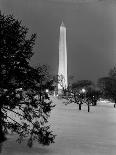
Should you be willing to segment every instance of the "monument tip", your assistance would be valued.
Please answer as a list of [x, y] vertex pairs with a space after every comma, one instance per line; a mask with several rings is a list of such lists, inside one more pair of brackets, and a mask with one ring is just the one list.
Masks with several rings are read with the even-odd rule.
[[65, 27], [64, 22], [62, 20], [61, 26], [64, 27]]

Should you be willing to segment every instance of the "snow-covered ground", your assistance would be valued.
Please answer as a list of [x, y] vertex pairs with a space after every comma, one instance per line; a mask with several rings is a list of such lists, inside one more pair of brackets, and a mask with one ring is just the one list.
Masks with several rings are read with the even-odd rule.
[[31, 149], [27, 147], [25, 143], [19, 144], [18, 145], [15, 141], [15, 137], [13, 136], [8, 136], [8, 140], [3, 144], [2, 152], [1, 155], [116, 155], [116, 108], [113, 108], [113, 104], [111, 103], [106, 103], [102, 102], [97, 104], [99, 105], [95, 107], [91, 106], [90, 109], [91, 107], [89, 114], [87, 111], [87, 106], [83, 104], [81, 112], [78, 110], [78, 106], [75, 104], [70, 104], [66, 105], [62, 103], [62, 101], [55, 98], [54, 97], [52, 101], [56, 103], [56, 107], [52, 110], [51, 115], [49, 119], [49, 123], [50, 123], [52, 128], [57, 135], [55, 141], [55, 143], [50, 145], [51, 146], [42, 146], [36, 143]]

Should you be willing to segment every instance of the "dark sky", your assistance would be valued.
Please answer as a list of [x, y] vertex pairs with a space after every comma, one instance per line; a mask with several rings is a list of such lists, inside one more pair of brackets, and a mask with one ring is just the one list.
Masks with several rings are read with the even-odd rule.
[[57, 74], [58, 66], [58, 56], [59, 34], [59, 28], [63, 19], [65, 25], [67, 29], [67, 37], [68, 59], [68, 75], [74, 75], [77, 80], [84, 79], [96, 80], [98, 77], [106, 76], [109, 71], [109, 69], [113, 67], [116, 63], [116, 0], [0, 0], [0, 8], [4, 14], [14, 14], [14, 16], [20, 20], [22, 20], [23, 24], [29, 28], [31, 33], [37, 33], [38, 37], [36, 41], [36, 45], [34, 49], [35, 53], [31, 61], [31, 65], [35, 65], [39, 63], [44, 64], [48, 64], [53, 72]]

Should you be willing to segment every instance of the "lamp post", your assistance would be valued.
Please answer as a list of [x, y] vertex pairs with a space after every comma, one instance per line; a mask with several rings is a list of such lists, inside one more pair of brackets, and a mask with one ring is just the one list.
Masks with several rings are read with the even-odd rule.
[[[86, 97], [86, 89], [82, 88], [81, 93], [83, 93], [84, 97]], [[88, 102], [87, 106], [88, 104], [88, 112], [90, 112], [90, 103]]]
[[[83, 95], [85, 95], [86, 91], [84, 88], [82, 88], [79, 93], [79, 95]], [[82, 96], [81, 97], [80, 96], [81, 100], [79, 103], [79, 110], [81, 110], [82, 98]]]

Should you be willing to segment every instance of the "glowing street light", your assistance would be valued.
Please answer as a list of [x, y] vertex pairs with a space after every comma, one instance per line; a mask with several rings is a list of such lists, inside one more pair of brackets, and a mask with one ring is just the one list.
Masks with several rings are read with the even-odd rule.
[[46, 93], [49, 93], [49, 91], [50, 90], [46, 89]]
[[83, 93], [85, 93], [86, 91], [83, 87], [81, 91]]

